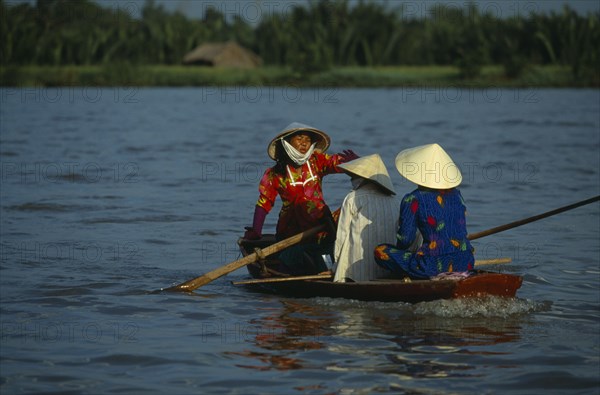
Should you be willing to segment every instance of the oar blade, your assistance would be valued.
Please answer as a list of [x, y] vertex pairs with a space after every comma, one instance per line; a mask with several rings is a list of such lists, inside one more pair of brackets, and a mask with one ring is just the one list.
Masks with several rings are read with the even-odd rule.
[[240, 268], [250, 264], [294, 245], [305, 241], [311, 238], [319, 232], [325, 229], [327, 225], [319, 225], [308, 230], [280, 241], [254, 253], [248, 255], [240, 259], [223, 266], [203, 275], [174, 286], [162, 290], [165, 291], [191, 292], [198, 288], [211, 282], [220, 277]]
[[256, 253], [254, 253], [216, 269], [203, 275], [163, 290], [167, 291], [190, 292], [215, 280], [224, 275], [256, 261], [258, 257]]

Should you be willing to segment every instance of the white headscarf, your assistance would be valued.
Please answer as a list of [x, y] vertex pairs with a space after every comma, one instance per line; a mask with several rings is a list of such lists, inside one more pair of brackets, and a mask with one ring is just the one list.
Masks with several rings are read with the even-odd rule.
[[316, 143], [313, 143], [307, 152], [303, 155], [284, 139], [282, 139], [282, 144], [289, 158], [295, 163], [300, 166], [304, 164], [310, 157], [312, 155], [316, 145]]

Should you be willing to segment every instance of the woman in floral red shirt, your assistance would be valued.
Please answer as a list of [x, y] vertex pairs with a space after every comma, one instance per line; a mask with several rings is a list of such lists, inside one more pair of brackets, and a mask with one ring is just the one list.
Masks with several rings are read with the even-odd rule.
[[[276, 229], [276, 238], [281, 240], [331, 220], [331, 212], [324, 200], [322, 189], [322, 179], [325, 175], [342, 172], [337, 165], [359, 157], [350, 150], [331, 155], [325, 153], [330, 144], [330, 138], [326, 133], [313, 127], [299, 123], [291, 123], [271, 141], [268, 147], [269, 157], [277, 162], [274, 166], [266, 170], [259, 184], [259, 196], [255, 210], [252, 227], [247, 229], [244, 239], [258, 239], [262, 237], [262, 229], [266, 216], [274, 206], [277, 196], [283, 201]], [[293, 247], [280, 254], [280, 258], [293, 274], [305, 274], [327, 270], [321, 256], [332, 252], [334, 238], [322, 233], [316, 243]], [[307, 253], [314, 265], [301, 265]]]

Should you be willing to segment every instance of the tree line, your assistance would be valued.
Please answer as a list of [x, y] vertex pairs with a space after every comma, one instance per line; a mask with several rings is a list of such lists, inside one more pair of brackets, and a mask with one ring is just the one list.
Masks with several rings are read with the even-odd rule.
[[591, 78], [597, 81], [600, 59], [600, 13], [579, 14], [567, 6], [558, 12], [518, 15], [504, 18], [471, 4], [461, 8], [438, 5], [432, 7], [426, 15], [411, 16], [399, 2], [397, 7], [387, 7], [380, 2], [362, 1], [352, 5], [346, 0], [317, 1], [293, 5], [283, 13], [272, 12], [256, 21], [212, 7], [207, 7], [202, 18], [193, 19], [177, 11], [170, 12], [151, 0], [147, 0], [139, 16], [135, 16], [126, 8], [105, 8], [90, 0], [38, 0], [36, 4], [24, 3], [12, 5], [0, 0], [0, 65], [5, 66], [38, 65], [103, 65], [122, 62], [133, 64], [180, 64], [184, 55], [197, 46], [205, 42], [234, 40], [261, 56], [265, 65], [285, 66], [304, 73], [326, 70], [338, 66], [449, 65], [458, 66], [465, 77], [476, 77], [485, 64], [503, 65], [507, 77], [516, 77], [530, 65], [568, 65], [575, 78]]

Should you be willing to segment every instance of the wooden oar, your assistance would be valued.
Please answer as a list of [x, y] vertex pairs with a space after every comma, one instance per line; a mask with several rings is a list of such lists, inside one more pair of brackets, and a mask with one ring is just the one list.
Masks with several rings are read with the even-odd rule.
[[331, 280], [334, 276], [331, 274], [319, 274], [315, 275], [296, 276], [288, 277], [279, 277], [259, 279], [246, 280], [231, 282], [235, 285], [254, 284], [268, 283], [283, 282], [297, 281], [304, 280]]
[[585, 205], [595, 202], [600, 200], [600, 194], [598, 196], [552, 210], [544, 213], [520, 220], [516, 221], [503, 225], [483, 231], [472, 234], [470, 234], [467, 236], [469, 240], [473, 240], [493, 234], [497, 233], [517, 227], [523, 225], [548, 217]]
[[[287, 277], [277, 277], [260, 279], [256, 279], [237, 281], [232, 282], [233, 285], [262, 284], [268, 283], [289, 282], [305, 280], [331, 280], [334, 276], [331, 274], [318, 274], [316, 275], [295, 276]], [[482, 260], [475, 260], [475, 266], [487, 265], [500, 264], [504, 264], [512, 262], [512, 259], [507, 257], [508, 258], [498, 258]]]
[[490, 265], [511, 263], [512, 259], [508, 257], [504, 258], [497, 258], [489, 259], [475, 260], [475, 266]]
[[297, 244], [310, 238], [326, 228], [324, 224], [312, 228], [266, 247], [261, 250], [255, 248], [255, 252], [219, 268], [200, 276], [177, 285], [162, 289], [162, 291], [180, 291], [191, 292], [200, 287], [207, 284], [220, 277], [240, 268]]

